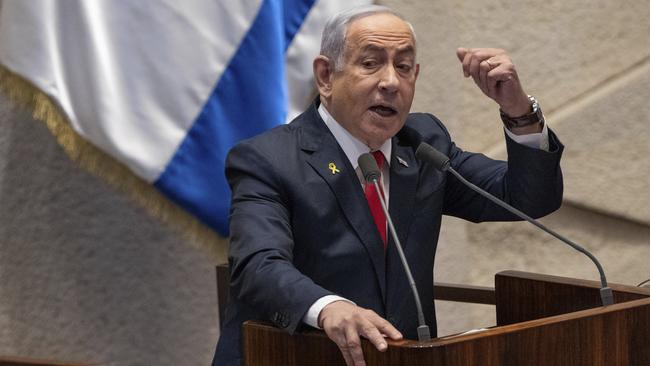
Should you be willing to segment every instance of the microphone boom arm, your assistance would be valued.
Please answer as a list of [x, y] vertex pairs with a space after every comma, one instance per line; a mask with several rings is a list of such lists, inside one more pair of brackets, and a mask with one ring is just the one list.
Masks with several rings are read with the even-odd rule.
[[496, 198], [488, 192], [468, 181], [463, 177], [449, 165], [447, 165], [445, 170], [447, 170], [464, 184], [487, 199], [514, 214], [522, 218], [575, 249], [588, 257], [596, 266], [599, 272], [601, 284], [600, 295], [602, 303], [604, 306], [613, 304], [613, 294], [612, 289], [608, 286], [604, 271], [599, 261], [587, 250], [556, 232], [535, 220], [521, 211]]
[[389, 214], [383, 195], [381, 192], [377, 179], [373, 177], [372, 181], [380, 200], [381, 205], [385, 214], [389, 228], [389, 231], [394, 242], [402, 262], [411, 288], [413, 292], [417, 309], [418, 321], [419, 325], [417, 329], [418, 337], [418, 341], [428, 341], [431, 339], [429, 326], [426, 324], [418, 291], [408, 263], [407, 261], [392, 221]]

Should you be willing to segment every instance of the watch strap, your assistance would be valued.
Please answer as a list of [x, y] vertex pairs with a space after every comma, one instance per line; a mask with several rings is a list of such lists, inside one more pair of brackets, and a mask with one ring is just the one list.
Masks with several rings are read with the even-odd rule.
[[500, 114], [502, 121], [508, 129], [527, 126], [537, 123], [544, 122], [544, 117], [538, 102], [534, 97], [528, 95], [528, 97], [531, 102], [532, 112], [528, 114], [518, 117], [510, 117], [500, 109]]

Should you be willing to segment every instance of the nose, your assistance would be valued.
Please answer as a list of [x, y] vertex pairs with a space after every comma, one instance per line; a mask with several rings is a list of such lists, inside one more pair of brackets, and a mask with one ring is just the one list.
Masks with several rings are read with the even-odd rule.
[[393, 65], [386, 65], [383, 69], [380, 76], [379, 89], [386, 92], [391, 93], [395, 92], [398, 88], [399, 82], [397, 71]]

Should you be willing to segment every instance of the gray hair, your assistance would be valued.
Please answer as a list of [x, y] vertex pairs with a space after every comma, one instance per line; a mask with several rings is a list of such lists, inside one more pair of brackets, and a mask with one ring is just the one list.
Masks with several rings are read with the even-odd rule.
[[324, 28], [322, 35], [320, 54], [330, 59], [333, 64], [334, 70], [340, 71], [344, 63], [346, 38], [347, 28], [349, 24], [358, 19], [372, 15], [382, 13], [388, 13], [394, 15], [404, 21], [409, 26], [415, 43], [415, 33], [412, 25], [400, 14], [385, 6], [377, 5], [367, 5], [349, 9], [333, 16], [328, 20]]

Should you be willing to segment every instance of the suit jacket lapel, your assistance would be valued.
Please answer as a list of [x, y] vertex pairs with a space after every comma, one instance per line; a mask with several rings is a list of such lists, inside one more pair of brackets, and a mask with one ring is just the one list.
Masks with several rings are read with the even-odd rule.
[[[360, 183], [355, 171], [333, 136], [329, 131], [313, 106], [312, 109], [313, 115], [303, 126], [301, 145], [302, 149], [311, 153], [307, 160], [311, 166], [326, 182], [334, 194], [342, 211], [367, 251], [372, 261], [381, 290], [383, 299], [385, 304], [385, 255], [382, 242], [372, 217]], [[334, 173], [329, 168], [333, 163], [339, 171]]]
[[412, 218], [418, 180], [418, 163], [411, 147], [399, 145], [397, 138], [393, 138], [392, 155], [390, 165], [390, 195], [389, 210], [398, 236], [403, 246], [406, 246], [409, 229]]
[[[419, 166], [411, 147], [399, 145], [399, 140], [396, 136], [393, 140], [390, 168], [390, 197], [389, 210], [398, 236], [405, 251], [408, 245], [408, 235], [413, 217], [413, 213], [418, 182]], [[410, 309], [411, 307], [400, 307], [399, 304], [411, 302], [412, 295], [410, 290], [402, 263], [398, 255], [395, 243], [390, 238], [387, 254], [387, 278], [386, 290], [387, 294], [385, 303], [387, 316], [395, 316], [395, 309]]]

